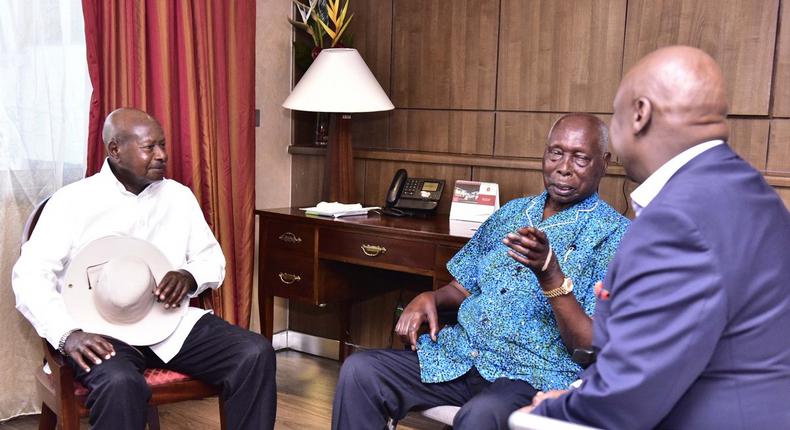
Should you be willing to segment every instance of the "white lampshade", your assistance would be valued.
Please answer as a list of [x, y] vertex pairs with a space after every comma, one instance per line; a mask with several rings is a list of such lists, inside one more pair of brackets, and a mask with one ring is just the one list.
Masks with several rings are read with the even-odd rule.
[[322, 50], [283, 104], [283, 107], [294, 110], [318, 112], [353, 113], [392, 110], [394, 106], [369, 69], [357, 50], [346, 48], [332, 48]]

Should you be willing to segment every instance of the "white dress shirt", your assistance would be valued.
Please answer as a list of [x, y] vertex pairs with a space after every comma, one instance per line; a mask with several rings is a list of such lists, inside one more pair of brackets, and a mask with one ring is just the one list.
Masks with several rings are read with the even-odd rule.
[[[106, 161], [98, 174], [66, 186], [53, 194], [41, 215], [30, 240], [23, 245], [21, 256], [13, 268], [12, 285], [16, 299], [16, 307], [32, 324], [38, 333], [56, 348], [62, 336], [68, 331], [80, 327], [67, 312], [60, 293], [68, 264], [83, 246], [96, 239], [110, 235], [123, 235], [147, 240], [159, 248], [171, 263], [174, 270], [185, 269], [193, 275], [198, 287], [193, 297], [208, 288], [218, 288], [224, 279], [225, 259], [221, 249], [205, 220], [202, 212], [191, 190], [175, 181], [166, 179], [152, 183], [138, 195], [128, 192], [116, 178]], [[190, 307], [174, 332], [163, 341], [150, 347], [165, 363], [177, 354], [195, 323], [208, 311]]]
[[630, 194], [635, 215], [638, 217], [642, 210], [656, 197], [666, 184], [677, 171], [697, 156], [707, 150], [724, 143], [722, 140], [713, 140], [698, 144], [682, 152], [671, 159], [664, 164], [652, 174], [639, 186]]

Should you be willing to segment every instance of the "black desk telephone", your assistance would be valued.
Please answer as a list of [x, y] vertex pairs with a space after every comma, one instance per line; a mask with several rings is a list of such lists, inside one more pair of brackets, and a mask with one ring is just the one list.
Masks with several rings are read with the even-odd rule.
[[445, 180], [418, 178], [409, 178], [405, 169], [400, 169], [395, 174], [386, 196], [386, 205], [382, 212], [387, 215], [398, 216], [428, 215], [435, 211], [438, 206], [445, 184]]

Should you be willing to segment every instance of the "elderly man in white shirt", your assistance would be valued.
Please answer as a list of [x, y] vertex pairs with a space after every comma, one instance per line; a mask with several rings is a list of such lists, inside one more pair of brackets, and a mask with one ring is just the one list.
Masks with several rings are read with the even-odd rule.
[[170, 308], [179, 306], [185, 296], [194, 297], [209, 288], [218, 288], [224, 278], [225, 260], [220, 247], [208, 226], [194, 196], [188, 188], [164, 177], [167, 158], [163, 131], [158, 122], [146, 113], [135, 109], [118, 109], [109, 115], [104, 123], [103, 138], [108, 156], [100, 173], [62, 188], [51, 197], [13, 270], [12, 281], [18, 310], [30, 321], [40, 335], [67, 357], [75, 369], [77, 379], [91, 390], [88, 399], [91, 426], [95, 428], [144, 429], [149, 390], [141, 373], [148, 367], [169, 368], [221, 387], [227, 429], [271, 429], [274, 425], [276, 404], [275, 359], [271, 344], [260, 335], [229, 324], [205, 310], [190, 307], [173, 333], [162, 342], [149, 346], [133, 346], [112, 338], [82, 331], [80, 325], [70, 317], [60, 293], [67, 267], [78, 251], [93, 240], [110, 235], [122, 235], [145, 240], [158, 247], [176, 269], [167, 273], [154, 290], [161, 307]]

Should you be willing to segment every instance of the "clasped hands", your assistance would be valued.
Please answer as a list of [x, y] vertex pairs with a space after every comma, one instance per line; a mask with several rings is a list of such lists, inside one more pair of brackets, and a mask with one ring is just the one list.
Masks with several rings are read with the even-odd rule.
[[[78, 330], [71, 333], [66, 340], [63, 348], [67, 355], [73, 359], [76, 364], [86, 372], [90, 372], [90, 365], [97, 365], [102, 362], [102, 358], [106, 360], [110, 359], [115, 353], [113, 346], [108, 340], [98, 334], [85, 332]], [[179, 307], [181, 302], [188, 292], [196, 290], [196, 280], [187, 270], [168, 271], [152, 293], [157, 296], [157, 301], [162, 303], [166, 309]]]

